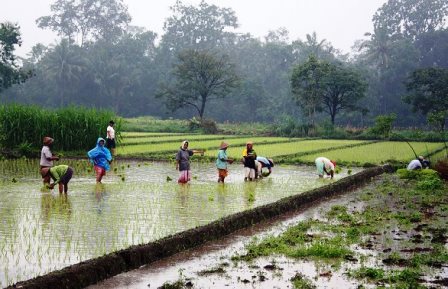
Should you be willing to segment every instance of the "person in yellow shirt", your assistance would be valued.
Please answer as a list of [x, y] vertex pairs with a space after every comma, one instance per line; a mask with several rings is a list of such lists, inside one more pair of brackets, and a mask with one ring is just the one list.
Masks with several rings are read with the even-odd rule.
[[41, 169], [41, 172], [42, 178], [48, 177], [52, 178], [54, 182], [48, 186], [52, 190], [57, 183], [59, 186], [59, 193], [63, 194], [62, 193], [62, 192], [67, 193], [68, 191], [68, 184], [72, 177], [73, 173], [73, 169], [70, 167], [66, 165], [60, 165], [49, 168], [45, 168]]
[[253, 142], [249, 140], [246, 144], [246, 148], [244, 149], [242, 154], [243, 156], [243, 160], [245, 177], [244, 180], [247, 181], [247, 180], [251, 181], [255, 179], [256, 167], [255, 161], [257, 156], [255, 151], [253, 148]]

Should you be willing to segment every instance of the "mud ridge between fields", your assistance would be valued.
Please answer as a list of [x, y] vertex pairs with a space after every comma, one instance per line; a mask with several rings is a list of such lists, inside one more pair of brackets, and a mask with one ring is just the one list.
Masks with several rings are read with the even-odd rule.
[[275, 202], [231, 215], [205, 225], [184, 231], [147, 244], [132, 246], [125, 249], [69, 266], [29, 280], [17, 283], [7, 288], [46, 288], [50, 289], [57, 288], [75, 289], [83, 288], [126, 271], [132, 270], [180, 252], [220, 238], [238, 230], [279, 215], [305, 207], [309, 203], [328, 197], [344, 193], [353, 188], [361, 185], [369, 181], [374, 177], [393, 170], [390, 165], [370, 168], [325, 186], [292, 196], [281, 199]]

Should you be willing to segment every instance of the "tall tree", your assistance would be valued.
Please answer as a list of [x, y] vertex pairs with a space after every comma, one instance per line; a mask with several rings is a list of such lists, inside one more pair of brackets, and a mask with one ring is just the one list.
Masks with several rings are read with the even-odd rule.
[[425, 68], [416, 70], [410, 75], [407, 81], [406, 86], [408, 93], [404, 98], [405, 102], [410, 103], [415, 111], [419, 111], [425, 115], [435, 116], [433, 115], [444, 116], [441, 118], [439, 117], [440, 126], [443, 128], [446, 121], [446, 117], [448, 116], [448, 68]]
[[30, 75], [31, 77], [31, 72], [27, 72], [20, 69], [16, 63], [16, 56], [14, 55], [15, 45], [21, 45], [20, 29], [18, 25], [7, 22], [3, 22], [5, 23], [0, 23], [0, 92], [5, 89], [17, 83], [24, 82]]
[[314, 127], [314, 118], [316, 113], [321, 107], [322, 97], [325, 92], [324, 81], [329, 69], [329, 62], [319, 60], [312, 54], [305, 63], [295, 66], [291, 77], [291, 85], [294, 98], [301, 107], [306, 112], [311, 123]]
[[105, 39], [109, 41], [114, 41], [123, 33], [130, 22], [131, 18], [127, 10], [127, 6], [123, 5], [123, 0], [57, 0], [51, 7], [52, 15], [40, 17], [36, 21], [39, 27], [45, 29], [50, 29], [56, 32], [64, 38], [68, 38], [70, 42], [75, 41], [78, 35], [80, 45], [83, 46], [86, 41], [91, 40]]
[[175, 65], [172, 73], [175, 79], [175, 83], [171, 86], [167, 85], [163, 85], [157, 96], [165, 99], [167, 107], [174, 111], [181, 108], [189, 106], [194, 108], [197, 112], [200, 119], [204, 117], [206, 103], [214, 99], [223, 98], [227, 96], [233, 88], [237, 87], [239, 83], [239, 78], [236, 73], [234, 65], [229, 61], [227, 56], [223, 55], [219, 56], [213, 53], [206, 51], [186, 50], [179, 54], [178, 63]]
[[408, 38], [413, 40], [421, 34], [423, 33], [432, 32], [444, 27], [446, 18], [448, 15], [448, 2], [444, 0], [390, 0], [379, 9], [377, 11], [373, 17], [373, 20], [375, 31], [379, 29], [384, 29], [390, 37], [396, 36]]
[[323, 82], [324, 92], [322, 99], [323, 109], [331, 118], [331, 123], [334, 124], [336, 115], [343, 110], [351, 111], [360, 109], [357, 104], [358, 100], [365, 96], [365, 93], [367, 88], [367, 84], [353, 68], [345, 67], [341, 64], [330, 64], [326, 75]]
[[196, 7], [191, 5], [185, 5], [179, 0], [177, 0], [175, 4], [171, 7], [172, 15], [165, 21], [164, 26], [165, 33], [162, 37], [161, 44], [162, 48], [172, 51], [176, 54], [185, 49], [214, 49], [225, 46], [229, 36], [233, 38], [233, 33], [228, 31], [238, 27], [237, 18], [234, 11], [229, 8], [221, 8], [215, 5], [210, 5], [203, 1]]

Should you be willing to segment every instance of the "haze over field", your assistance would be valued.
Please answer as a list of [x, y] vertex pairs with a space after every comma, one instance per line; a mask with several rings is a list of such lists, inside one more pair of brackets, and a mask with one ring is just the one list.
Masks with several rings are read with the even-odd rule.
[[[314, 32], [321, 38], [327, 39], [336, 48], [349, 53], [356, 39], [362, 39], [365, 32], [372, 32], [372, 17], [376, 10], [384, 4], [386, 0], [341, 0], [337, 1], [329, 0], [281, 0], [277, 1], [261, 0], [207, 0], [207, 4], [214, 4], [221, 7], [228, 7], [234, 10], [239, 21], [239, 32], [250, 33], [256, 37], [264, 37], [269, 31], [284, 27], [290, 32], [290, 40], [304, 39], [306, 34]], [[39, 17], [51, 14], [50, 5], [55, 1], [49, 0], [3, 0], [2, 7], [0, 11], [0, 22], [9, 21], [18, 23], [21, 27], [23, 46], [17, 49], [17, 54], [24, 57], [30, 52], [31, 47], [38, 43], [42, 43], [46, 45], [55, 43], [58, 37], [54, 32], [38, 28], [35, 21]], [[165, 19], [171, 15], [169, 7], [175, 4], [175, 0], [158, 1], [126, 0], [124, 2], [128, 7], [132, 20], [131, 24], [142, 27], [155, 32], [160, 36], [163, 32], [163, 26]], [[181, 3], [195, 5], [199, 4], [201, 0], [188, 0]]]

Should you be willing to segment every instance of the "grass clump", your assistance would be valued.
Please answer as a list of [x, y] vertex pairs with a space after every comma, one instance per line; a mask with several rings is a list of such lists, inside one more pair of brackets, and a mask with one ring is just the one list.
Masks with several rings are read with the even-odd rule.
[[313, 283], [301, 274], [299, 273], [298, 273], [290, 279], [295, 289], [313, 289], [317, 288]]

